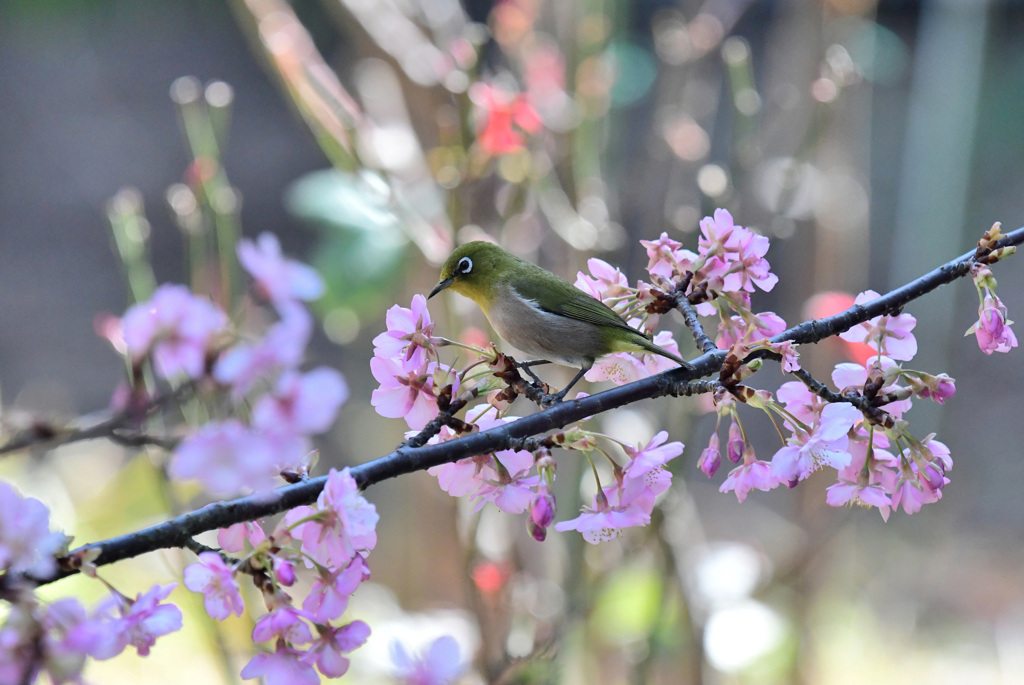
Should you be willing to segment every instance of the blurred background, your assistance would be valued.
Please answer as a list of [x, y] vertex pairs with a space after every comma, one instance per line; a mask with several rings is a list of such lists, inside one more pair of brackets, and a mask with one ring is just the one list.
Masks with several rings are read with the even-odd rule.
[[[698, 220], [718, 207], [773, 239], [768, 257], [781, 282], [771, 293], [754, 295], [754, 309], [776, 311], [791, 324], [828, 313], [863, 288], [885, 292], [968, 250], [995, 220], [1011, 231], [1024, 223], [1024, 42], [1024, 3], [971, 1], [658, 1], [242, 0], [223, 2], [7, 0], [0, 7], [0, 387], [8, 424], [102, 411], [123, 375], [122, 363], [94, 329], [129, 303], [124, 235], [145, 244], [161, 282], [187, 279], [187, 233], [201, 229], [203, 211], [249, 236], [272, 230], [290, 253], [317, 265], [330, 285], [312, 361], [340, 367], [353, 389], [338, 424], [322, 442], [322, 467], [359, 463], [387, 453], [402, 439], [403, 424], [374, 414], [368, 361], [386, 309], [430, 288], [451, 245], [483, 234], [571, 279], [595, 255], [640, 278], [647, 258], [637, 241], [666, 233], [694, 249]], [[471, 667], [464, 682], [643, 683], [1024, 683], [1024, 512], [1019, 389], [1024, 378], [1021, 354], [985, 356], [963, 332], [976, 318], [976, 291], [964, 281], [911, 304], [921, 353], [907, 367], [955, 376], [959, 393], [945, 406], [917, 406], [908, 418], [919, 438], [935, 431], [956, 461], [944, 499], [914, 516], [826, 506], [823, 473], [790, 492], [755, 493], [741, 506], [694, 466], [715, 424], [707, 406], [694, 399], [642, 404], [601, 417], [602, 430], [629, 442], [646, 441], [663, 426], [687, 445], [661, 516], [649, 529], [593, 549], [566, 533], [534, 543], [520, 517], [470, 513], [422, 473], [375, 487], [367, 494], [382, 514], [371, 585], [361, 588], [351, 610], [375, 629], [370, 645], [355, 653], [350, 682], [386, 682], [389, 642], [397, 637], [417, 650], [438, 634], [455, 634]], [[151, 474], [160, 456], [89, 444], [4, 459], [0, 474], [54, 508], [55, 519], [81, 543], [136, 529], [170, 515]], [[160, 642], [148, 660], [126, 655], [89, 671], [96, 682], [233, 682], [246, 654], [250, 616], [210, 627], [196, 599], [179, 590], [187, 631]], [[117, 565], [108, 576], [128, 588], [178, 575], [188, 556], [168, 553]], [[430, 304], [443, 336], [485, 325], [476, 310], [454, 297]], [[1013, 258], [995, 269], [1011, 316], [1024, 310], [1024, 269]], [[832, 340], [801, 351], [804, 365], [822, 379], [848, 351]], [[198, 207], [189, 189], [212, 161], [221, 187], [210, 206]], [[560, 503], [578, 498], [578, 465], [562, 454]], [[777, 436], [751, 416], [761, 459], [777, 450]], [[91, 584], [72, 578], [47, 592], [100, 594]], [[217, 150], [204, 149], [196, 127], [216, 128]], [[762, 385], [776, 388], [782, 373], [768, 367]], [[540, 117], [539, 130], [517, 107], [524, 102]], [[663, 323], [683, 338], [678, 316]]]

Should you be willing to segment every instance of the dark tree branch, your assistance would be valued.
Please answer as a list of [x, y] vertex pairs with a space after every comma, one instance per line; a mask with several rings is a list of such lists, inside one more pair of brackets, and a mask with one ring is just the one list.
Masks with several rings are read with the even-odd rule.
[[176, 442], [172, 439], [149, 435], [136, 430], [125, 431], [140, 424], [143, 419], [173, 402], [180, 399], [196, 389], [196, 381], [189, 381], [169, 392], [154, 397], [142, 405], [128, 407], [92, 425], [78, 428], [71, 428], [46, 424], [38, 424], [16, 434], [6, 442], [0, 446], [0, 455], [34, 447], [43, 447], [49, 449], [59, 446], [92, 439], [105, 438], [117, 443], [134, 447], [152, 444], [172, 448]]
[[[710, 392], [721, 385], [716, 381], [696, 381], [692, 379], [718, 373], [727, 354], [726, 350], [714, 350], [692, 360], [693, 370], [678, 368], [580, 399], [567, 400], [555, 406], [500, 426], [443, 443], [400, 448], [392, 453], [349, 469], [362, 489], [381, 481], [469, 457], [527, 444], [527, 439], [564, 427], [570, 423], [644, 399]], [[225, 502], [218, 502], [146, 529], [81, 547], [71, 554], [97, 549], [102, 550], [94, 563], [99, 566], [169, 547], [192, 547], [191, 537], [203, 532], [272, 515], [314, 502], [325, 484], [326, 475], [272, 491]], [[976, 252], [972, 251], [867, 304], [858, 305], [831, 317], [802, 323], [774, 337], [773, 342], [793, 341], [802, 344], [818, 342], [877, 316], [896, 313], [908, 302], [969, 273]], [[1024, 240], [1024, 227], [1001, 239], [996, 247], [1021, 244]], [[63, 570], [50, 577], [26, 579], [37, 584], [46, 584], [78, 571]], [[0, 577], [0, 588], [12, 579]]]

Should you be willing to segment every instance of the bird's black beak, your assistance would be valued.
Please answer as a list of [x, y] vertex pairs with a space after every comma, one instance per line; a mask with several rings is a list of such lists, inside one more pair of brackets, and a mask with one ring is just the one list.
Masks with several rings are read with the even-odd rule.
[[429, 294], [427, 299], [431, 298], [451, 285], [455, 281], [454, 277], [450, 277], [439, 282], [432, 290]]

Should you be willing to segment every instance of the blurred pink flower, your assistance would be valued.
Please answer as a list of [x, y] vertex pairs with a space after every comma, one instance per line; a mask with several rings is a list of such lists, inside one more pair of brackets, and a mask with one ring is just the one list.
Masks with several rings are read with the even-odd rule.
[[300, 659], [305, 654], [282, 643], [277, 644], [276, 650], [271, 653], [260, 652], [255, 655], [242, 670], [240, 674], [243, 679], [250, 679], [263, 677], [266, 685], [318, 685], [321, 681], [314, 668]]
[[460, 677], [466, 666], [462, 659], [457, 643], [453, 637], [445, 635], [433, 641], [422, 655], [411, 654], [398, 640], [391, 642], [391, 653], [395, 676], [405, 685], [448, 685]]
[[321, 569], [315, 578], [311, 589], [303, 603], [303, 609], [311, 615], [316, 622], [325, 623], [340, 618], [347, 607], [349, 596], [357, 589], [358, 585], [370, 576], [362, 556], [357, 554], [348, 565], [341, 569]]
[[198, 479], [209, 492], [218, 495], [234, 494], [243, 489], [260, 490], [271, 488], [278, 473], [276, 453], [272, 450], [269, 442], [236, 419], [229, 419], [223, 422], [211, 422], [201, 427], [196, 433], [182, 441], [176, 449], [170, 464], [170, 473], [173, 478], [181, 480]]
[[182, 615], [179, 609], [172, 604], [160, 604], [178, 584], [173, 583], [165, 585], [156, 585], [144, 594], [137, 595], [134, 601], [121, 597], [112, 598], [106, 605], [106, 610], [116, 604], [121, 616], [113, 619], [108, 628], [106, 641], [103, 647], [97, 648], [93, 655], [98, 659], [106, 659], [118, 655], [129, 644], [137, 648], [139, 656], [147, 656], [158, 637], [180, 630], [182, 626]]
[[309, 643], [313, 639], [310, 629], [304, 619], [309, 618], [304, 612], [289, 605], [283, 605], [263, 615], [256, 623], [252, 632], [252, 638], [254, 642], [262, 642], [279, 638], [292, 645]]
[[279, 307], [281, 319], [269, 328], [263, 338], [254, 343], [239, 342], [221, 354], [214, 367], [213, 377], [220, 383], [231, 386], [235, 400], [240, 399], [256, 381], [280, 369], [293, 369], [300, 364], [313, 331], [313, 318], [303, 306], [295, 304], [286, 304]]
[[365, 643], [370, 633], [370, 628], [365, 622], [357, 620], [340, 627], [326, 626], [318, 626], [319, 635], [313, 642], [309, 650], [301, 659], [305, 663], [315, 663], [322, 674], [330, 678], [339, 678], [347, 672], [349, 665], [349, 659], [342, 655], [353, 650]]
[[277, 237], [270, 233], [265, 232], [260, 235], [255, 243], [249, 240], [240, 241], [237, 250], [239, 260], [243, 267], [255, 279], [258, 292], [261, 296], [275, 305], [298, 300], [308, 301], [317, 299], [323, 294], [325, 287], [322, 279], [312, 267], [284, 257]]
[[340, 373], [328, 367], [320, 367], [303, 374], [293, 371], [286, 372], [279, 377], [273, 391], [260, 397], [253, 408], [252, 423], [254, 427], [267, 430], [288, 431], [305, 435], [323, 433], [334, 423], [339, 408], [348, 398], [348, 387]]
[[226, 316], [208, 300], [194, 295], [183, 285], [161, 285], [149, 301], [134, 305], [126, 311], [122, 321], [125, 344], [135, 364], [151, 354], [157, 373], [165, 379], [182, 374], [196, 379], [205, 373], [207, 354], [214, 336], [223, 329], [227, 322]]
[[44, 577], [56, 571], [55, 557], [64, 547], [67, 539], [62, 533], [50, 531], [49, 510], [42, 502], [34, 498], [22, 497], [14, 487], [4, 482], [0, 482], [0, 569], [12, 573], [27, 573]]

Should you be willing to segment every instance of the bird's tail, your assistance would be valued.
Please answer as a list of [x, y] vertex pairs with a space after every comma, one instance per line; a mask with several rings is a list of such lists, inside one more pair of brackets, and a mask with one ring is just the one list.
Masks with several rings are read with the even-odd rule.
[[690, 370], [694, 369], [693, 365], [676, 355], [658, 346], [649, 340], [646, 336], [638, 335], [636, 341], [639, 347], [648, 352], [654, 353], [669, 359], [677, 363], [684, 368]]

